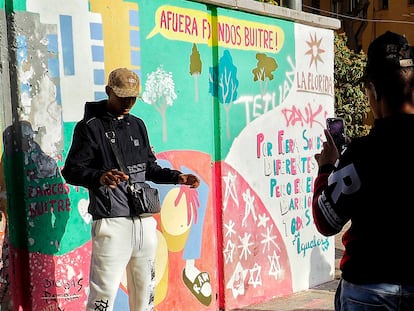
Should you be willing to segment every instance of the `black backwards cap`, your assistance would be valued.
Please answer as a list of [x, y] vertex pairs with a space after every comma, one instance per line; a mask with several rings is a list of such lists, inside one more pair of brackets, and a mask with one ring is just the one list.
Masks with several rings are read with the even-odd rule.
[[378, 74], [385, 74], [391, 70], [409, 67], [414, 67], [414, 54], [405, 36], [393, 32], [387, 31], [373, 41], [369, 46], [367, 54], [367, 63], [365, 69], [365, 77], [370, 76], [374, 76]]

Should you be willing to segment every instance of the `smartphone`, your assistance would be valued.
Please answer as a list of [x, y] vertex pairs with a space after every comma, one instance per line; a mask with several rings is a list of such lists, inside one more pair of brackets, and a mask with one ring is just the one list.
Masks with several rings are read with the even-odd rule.
[[339, 152], [341, 152], [346, 143], [346, 139], [345, 124], [344, 119], [339, 117], [333, 117], [331, 118], [327, 118], [326, 121], [326, 125], [328, 130], [332, 137]]

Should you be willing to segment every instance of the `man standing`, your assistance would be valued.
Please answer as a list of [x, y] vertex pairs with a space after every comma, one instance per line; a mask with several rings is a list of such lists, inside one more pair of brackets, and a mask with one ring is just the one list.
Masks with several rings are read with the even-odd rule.
[[404, 36], [391, 32], [387, 32], [374, 40], [368, 48], [365, 72], [365, 84], [367, 96], [375, 119], [373, 127], [368, 135], [353, 139], [340, 155], [329, 132], [325, 130], [326, 139], [321, 152], [315, 155], [319, 168], [318, 176], [315, 181], [313, 205], [313, 214], [316, 227], [323, 235], [328, 236], [339, 233], [347, 222], [351, 222], [350, 227], [344, 234], [342, 238], [345, 249], [340, 265], [342, 276], [335, 296], [335, 310], [340, 311], [374, 310], [403, 311], [414, 310], [414, 254], [409, 246], [412, 242], [414, 211], [413, 205], [414, 169], [412, 163], [414, 156], [414, 54], [407, 40]]
[[[184, 184], [196, 189], [199, 185], [199, 178], [191, 174], [184, 174], [179, 171], [160, 167], [151, 149], [145, 124], [141, 119], [130, 114], [140, 90], [139, 78], [135, 73], [125, 68], [117, 68], [109, 74], [106, 90], [108, 99], [97, 102], [86, 102], [84, 118], [75, 126], [71, 147], [61, 173], [68, 183], [88, 188], [90, 201], [88, 211], [93, 216], [92, 231], [92, 251], [90, 271], [90, 291], [88, 299], [87, 310], [92, 311], [101, 306], [105, 306], [107, 311], [112, 311], [120, 282], [126, 268], [130, 310], [134, 311], [153, 310], [155, 283], [154, 263], [157, 245], [156, 220], [149, 215], [136, 215], [131, 208], [128, 197], [128, 182], [141, 183], [147, 180], [157, 183], [172, 184]], [[110, 139], [115, 143], [127, 171], [123, 171], [112, 149]]]

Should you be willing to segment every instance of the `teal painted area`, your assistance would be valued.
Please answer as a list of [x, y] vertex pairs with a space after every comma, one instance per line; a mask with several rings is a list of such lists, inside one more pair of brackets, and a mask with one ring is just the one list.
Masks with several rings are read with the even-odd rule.
[[[190, 74], [190, 57], [192, 53], [194, 41], [169, 40], [159, 33], [149, 39], [145, 39], [154, 28], [154, 17], [160, 2], [153, 1], [140, 7], [141, 29], [142, 38], [141, 42], [143, 93], [146, 89], [147, 76], [162, 67], [165, 72], [171, 72], [175, 87], [176, 98], [171, 105], [167, 107], [165, 115], [165, 129], [164, 127], [162, 115], [151, 105], [139, 101], [134, 108], [133, 112], [144, 119], [148, 128], [151, 142], [154, 146], [157, 153], [166, 150], [196, 150], [210, 154], [213, 152], [214, 136], [213, 109], [214, 99], [208, 92], [209, 69], [213, 62], [213, 55], [211, 49], [208, 45], [196, 44], [201, 59], [202, 67], [200, 75], [196, 76]], [[178, 1], [169, 1], [168, 5], [173, 6], [205, 12], [205, 6], [194, 3]], [[166, 129], [167, 136], [165, 141], [162, 133]]]
[[0, 1], [3, 1], [5, 4], [6, 12], [8, 13], [20, 11], [26, 11], [26, 0], [1, 0]]
[[[223, 9], [217, 9], [217, 19], [211, 19], [213, 33], [218, 31], [217, 20], [235, 20], [241, 24], [251, 22], [260, 23], [270, 28], [276, 26], [282, 29], [285, 39], [284, 44], [276, 54], [260, 50], [250, 50], [236, 46], [225, 46], [214, 36], [213, 47], [204, 42], [195, 44], [198, 50], [202, 64], [202, 70], [196, 83], [195, 77], [190, 75], [190, 58], [194, 42], [188, 41], [179, 36], [172, 38], [161, 31], [154, 32], [158, 5], [148, 4], [140, 9], [142, 20], [141, 26], [142, 42], [142, 70], [143, 92], [146, 91], [146, 78], [160, 68], [171, 74], [177, 98], [166, 108], [165, 118], [151, 105], [141, 102], [136, 105], [133, 112], [142, 117], [147, 123], [151, 141], [157, 152], [172, 149], [185, 149], [198, 150], [212, 154], [215, 160], [221, 160], [225, 158], [234, 140], [243, 129], [256, 118], [279, 105], [286, 91], [283, 87], [287, 72], [292, 71], [292, 67], [287, 58], [295, 59], [294, 40], [288, 40], [294, 37], [294, 23]], [[274, 59], [278, 67], [273, 73], [273, 78], [262, 81], [254, 81], [253, 69], [257, 67], [256, 53], [262, 53]], [[223, 94], [229, 90], [219, 88], [224, 72], [230, 73], [236, 86], [234, 96], [223, 99]], [[170, 1], [167, 8], [179, 7], [184, 12], [188, 9], [206, 13], [206, 6], [193, 3]], [[272, 98], [271, 106], [258, 107], [255, 101], [259, 98], [259, 105], [263, 91]], [[195, 101], [196, 86], [199, 100]], [[215, 12], [207, 11], [210, 16], [215, 16]], [[156, 33], [152, 37], [145, 39], [148, 35]], [[219, 146], [219, 153], [215, 146]]]

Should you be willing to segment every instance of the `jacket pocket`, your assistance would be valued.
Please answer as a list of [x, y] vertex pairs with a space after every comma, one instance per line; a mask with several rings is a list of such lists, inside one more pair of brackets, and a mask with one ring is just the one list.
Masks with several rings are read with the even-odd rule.
[[92, 237], [94, 237], [98, 235], [99, 234], [102, 223], [102, 219], [97, 219], [99, 220], [94, 220], [92, 223]]
[[146, 163], [140, 163], [138, 164], [132, 165], [128, 167], [129, 172], [130, 176], [130, 182], [134, 184], [134, 183], [141, 182], [145, 182], [146, 167], [147, 167]]
[[100, 209], [100, 211], [103, 215], [104, 216], [108, 216], [111, 214], [112, 210], [111, 195], [111, 191], [109, 187], [107, 186], [101, 186], [98, 191], [97, 196], [97, 209]]

